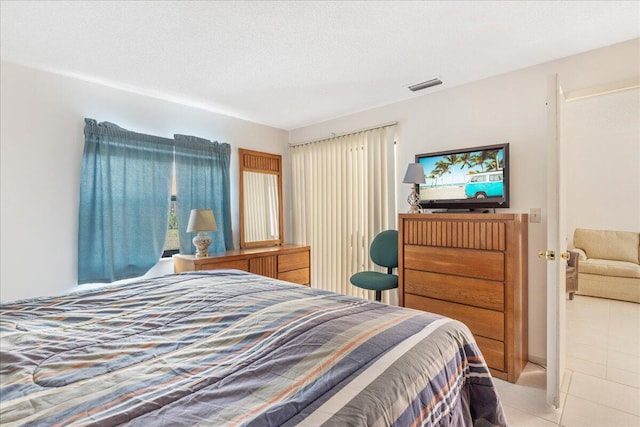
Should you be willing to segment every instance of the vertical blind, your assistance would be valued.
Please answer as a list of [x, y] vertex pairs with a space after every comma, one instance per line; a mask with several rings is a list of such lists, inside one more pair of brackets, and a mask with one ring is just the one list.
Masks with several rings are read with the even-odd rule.
[[[311, 245], [312, 259], [312, 286], [339, 293], [373, 299], [374, 292], [355, 287], [349, 281], [351, 275], [359, 271], [370, 270], [387, 271], [370, 262], [369, 247], [375, 235], [384, 230], [396, 228], [395, 207], [395, 162], [394, 153], [395, 125], [364, 131], [316, 142], [290, 147], [292, 163], [293, 185], [292, 192], [293, 242], [299, 244]], [[385, 301], [389, 301], [390, 295], [384, 295]]]

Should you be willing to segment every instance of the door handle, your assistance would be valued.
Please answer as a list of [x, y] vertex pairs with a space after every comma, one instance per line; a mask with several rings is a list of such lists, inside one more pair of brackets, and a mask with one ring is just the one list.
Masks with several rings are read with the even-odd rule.
[[542, 259], [545, 259], [549, 261], [552, 261], [556, 259], [555, 255], [555, 251], [551, 250], [540, 250], [538, 253], [538, 257]]

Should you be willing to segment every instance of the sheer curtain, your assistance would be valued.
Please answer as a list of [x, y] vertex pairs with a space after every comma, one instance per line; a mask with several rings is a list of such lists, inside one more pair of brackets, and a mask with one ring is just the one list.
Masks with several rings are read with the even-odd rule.
[[179, 135], [174, 135], [177, 194], [176, 211], [178, 221], [180, 248], [180, 254], [193, 254], [195, 249], [191, 241], [195, 234], [186, 232], [187, 225], [191, 209], [212, 209], [216, 220], [218, 231], [210, 233], [212, 240], [209, 250], [210, 254], [220, 253], [233, 248], [230, 206], [230, 157], [231, 149], [229, 144], [214, 142], [193, 136]]
[[[293, 194], [292, 199], [294, 243], [310, 245], [312, 257], [312, 286], [339, 293], [373, 299], [374, 292], [361, 289], [350, 284], [349, 278], [354, 272], [372, 269], [387, 272], [371, 263], [369, 256], [369, 247], [376, 234], [384, 230], [396, 228], [395, 205], [395, 170], [394, 143], [396, 126], [392, 125], [311, 143], [291, 147]], [[384, 292], [384, 298], [389, 302], [389, 292]]]
[[109, 282], [143, 275], [156, 264], [162, 254], [167, 232], [171, 187], [173, 156], [173, 140], [129, 131], [111, 123], [85, 119], [85, 143], [82, 164], [80, 197], [78, 249], [78, 283]]

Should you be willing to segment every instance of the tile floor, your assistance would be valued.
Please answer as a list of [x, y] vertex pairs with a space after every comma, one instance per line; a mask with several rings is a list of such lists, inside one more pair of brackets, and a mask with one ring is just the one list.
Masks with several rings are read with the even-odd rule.
[[556, 410], [546, 404], [545, 390], [546, 374], [544, 368], [529, 363], [516, 384], [495, 380], [510, 427], [550, 427], [554, 426], [573, 427], [640, 427], [640, 304], [575, 295], [574, 301], [567, 301], [566, 362], [567, 371], [563, 379], [561, 398], [562, 407]]

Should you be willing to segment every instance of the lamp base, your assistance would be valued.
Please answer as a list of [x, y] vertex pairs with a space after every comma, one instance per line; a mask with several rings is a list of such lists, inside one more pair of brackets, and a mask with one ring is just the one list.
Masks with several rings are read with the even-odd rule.
[[200, 231], [192, 240], [193, 243], [196, 248], [196, 254], [195, 254], [197, 258], [204, 257], [208, 257], [208, 248], [212, 242], [211, 238], [207, 232]]
[[420, 198], [414, 188], [410, 194], [407, 199], [408, 204], [409, 202], [410, 208], [408, 212], [409, 213], [421, 213], [420, 202]]

